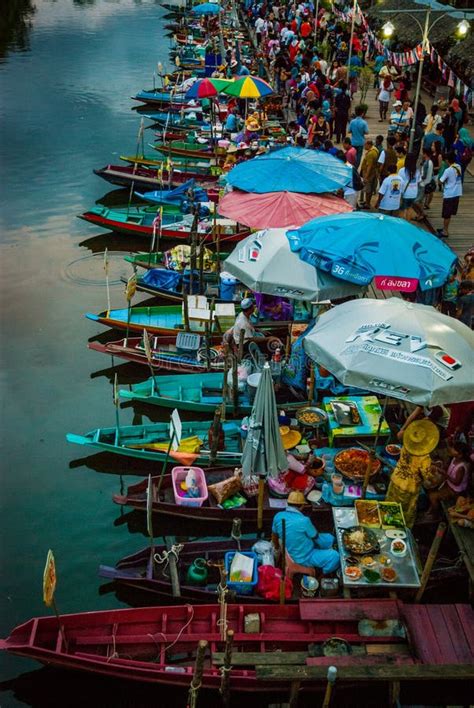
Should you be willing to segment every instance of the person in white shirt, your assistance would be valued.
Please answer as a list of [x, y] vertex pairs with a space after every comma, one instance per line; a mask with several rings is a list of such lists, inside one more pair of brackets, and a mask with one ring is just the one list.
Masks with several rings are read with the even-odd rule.
[[405, 163], [398, 173], [404, 184], [401, 201], [401, 208], [400, 217], [408, 219], [409, 217], [409, 210], [413, 207], [419, 191], [419, 185], [421, 181], [421, 173], [417, 166], [417, 159], [415, 153], [408, 153], [405, 159]]
[[265, 21], [262, 17], [258, 17], [255, 22], [255, 26], [256, 40], [259, 45], [261, 43], [263, 34], [266, 32], [267, 24], [266, 19]]
[[425, 135], [431, 133], [435, 133], [436, 127], [442, 123], [442, 117], [438, 113], [438, 105], [434, 104], [431, 108], [430, 113], [426, 115], [423, 123]]
[[380, 114], [379, 122], [383, 122], [387, 118], [388, 107], [394, 87], [393, 83], [390, 76], [387, 76], [380, 80], [378, 93], [377, 96], [379, 103], [379, 116]]
[[437, 230], [440, 237], [445, 238], [449, 238], [449, 225], [451, 217], [457, 214], [459, 203], [459, 199], [463, 192], [461, 167], [456, 162], [455, 151], [450, 151], [446, 157], [449, 166], [444, 172], [439, 181], [443, 187], [443, 202], [442, 206], [443, 228]]
[[400, 207], [402, 193], [405, 186], [405, 184], [396, 171], [396, 164], [391, 164], [387, 166], [388, 174], [380, 186], [376, 204], [376, 208], [383, 213], [395, 216]]

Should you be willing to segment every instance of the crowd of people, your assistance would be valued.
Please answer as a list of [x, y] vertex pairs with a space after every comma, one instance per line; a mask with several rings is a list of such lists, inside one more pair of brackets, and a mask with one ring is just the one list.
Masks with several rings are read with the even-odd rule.
[[[288, 141], [294, 145], [330, 153], [352, 167], [353, 180], [340, 194], [356, 209], [368, 209], [417, 222], [425, 221], [436, 191], [442, 192], [441, 214], [444, 224], [438, 231], [439, 238], [448, 239], [451, 220], [458, 212], [466, 170], [472, 158], [473, 143], [467, 125], [469, 121], [468, 109], [462, 97], [454, 97], [445, 105], [434, 103], [428, 110], [422, 99], [414, 106], [414, 77], [418, 64], [398, 68], [377, 49], [362, 24], [356, 24], [350, 49], [351, 26], [336, 14], [322, 8], [316, 17], [313, 2], [284, 3], [279, 0], [271, 3], [245, 0], [244, 7], [249, 23], [254, 29], [257, 49], [253, 65], [249, 67], [229, 50], [228, 63], [231, 73], [252, 72], [268, 79], [282, 97], [288, 109]], [[474, 296], [472, 269], [458, 268], [446, 288], [417, 295], [419, 301], [440, 306], [448, 314], [459, 317], [468, 324], [472, 325]], [[246, 148], [258, 137], [258, 114], [242, 119], [237, 101], [228, 116], [226, 127], [229, 132], [238, 131], [238, 138]], [[371, 137], [366, 117], [367, 104], [357, 103], [358, 84], [364, 82], [367, 90], [368, 75], [377, 97], [380, 128], [378, 135]], [[347, 13], [344, 0], [334, 6]], [[230, 156], [228, 168], [239, 158]], [[456, 289], [456, 301], [451, 299]]]

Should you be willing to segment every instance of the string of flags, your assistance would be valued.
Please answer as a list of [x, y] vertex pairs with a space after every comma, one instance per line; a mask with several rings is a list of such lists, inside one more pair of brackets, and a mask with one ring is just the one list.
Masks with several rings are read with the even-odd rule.
[[[384, 54], [390, 62], [399, 67], [415, 64], [420, 60], [423, 54], [423, 45], [421, 41], [415, 48], [402, 52], [395, 52], [388, 50], [384, 44], [378, 39], [373, 31], [370, 27], [365, 16], [357, 2], [355, 3], [356, 15], [356, 22], [364, 27], [365, 31], [372, 41], [375, 47], [379, 52]], [[448, 86], [454, 88], [457, 95], [463, 95], [464, 100], [467, 102], [470, 94], [470, 89], [453, 71], [444, 61], [435, 48], [428, 42], [425, 52], [425, 59], [429, 56], [431, 63], [436, 64]], [[353, 9], [351, 8], [348, 12], [344, 12], [333, 6], [334, 13], [344, 21], [350, 23], [352, 20]]]

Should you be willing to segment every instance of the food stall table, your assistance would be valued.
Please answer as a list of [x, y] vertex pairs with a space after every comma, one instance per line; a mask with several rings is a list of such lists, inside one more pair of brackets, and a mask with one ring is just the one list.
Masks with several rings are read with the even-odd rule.
[[[345, 588], [368, 588], [372, 587], [399, 588], [420, 588], [420, 579], [414, 546], [414, 542], [409, 529], [405, 529], [406, 536], [404, 540], [407, 546], [406, 554], [402, 557], [395, 557], [390, 550], [391, 540], [386, 535], [385, 529], [379, 528], [369, 528], [377, 537], [380, 548], [380, 553], [371, 553], [375, 561], [381, 554], [392, 559], [389, 567], [396, 571], [398, 577], [392, 582], [386, 582], [381, 578], [376, 582], [368, 582], [363, 574], [360, 579], [351, 579], [345, 575], [346, 559], [351, 555], [345, 548], [342, 537], [344, 530], [357, 525], [357, 516], [355, 508], [337, 507], [332, 509], [337, 544], [341, 559], [342, 579]], [[379, 572], [381, 567], [377, 561], [375, 566], [369, 569]]]
[[[328, 438], [331, 446], [342, 446], [348, 442], [348, 438], [362, 438], [369, 444], [375, 441], [379, 425], [379, 420], [382, 413], [382, 409], [376, 396], [367, 395], [369, 396], [349, 396], [327, 397], [323, 398], [323, 407], [328, 416]], [[360, 418], [360, 423], [356, 425], [340, 425], [336, 419], [331, 404], [332, 401], [337, 401], [355, 404]], [[380, 428], [379, 437], [380, 442], [388, 438], [391, 433], [390, 429], [385, 419], [384, 419]]]

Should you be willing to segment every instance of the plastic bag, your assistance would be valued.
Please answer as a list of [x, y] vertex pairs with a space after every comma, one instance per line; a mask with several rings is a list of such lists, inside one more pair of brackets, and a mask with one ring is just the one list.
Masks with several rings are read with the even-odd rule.
[[241, 490], [241, 477], [236, 475], [215, 484], [208, 485], [208, 491], [213, 495], [219, 505], [220, 504]]
[[254, 566], [254, 559], [241, 553], [236, 552], [232, 560], [230, 568], [229, 580], [232, 582], [244, 582], [249, 583], [252, 581]]
[[[257, 593], [268, 600], [279, 600], [280, 596], [280, 582], [282, 578], [282, 572], [281, 570], [270, 565], [263, 565], [258, 568], [258, 576]], [[291, 579], [287, 577], [285, 579], [285, 598], [290, 600], [293, 590], [293, 584]]]

